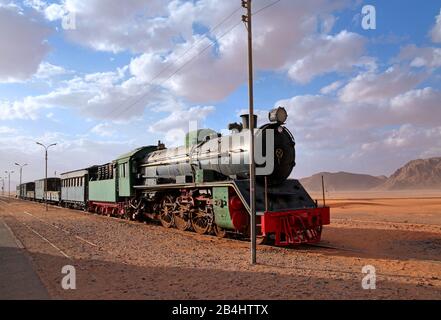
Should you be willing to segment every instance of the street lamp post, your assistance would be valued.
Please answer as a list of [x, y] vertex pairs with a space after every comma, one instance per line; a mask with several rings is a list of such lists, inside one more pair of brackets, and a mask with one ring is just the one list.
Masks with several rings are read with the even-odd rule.
[[15, 171], [5, 171], [5, 172], [8, 176], [8, 197], [10, 197], [10, 178], [11, 174], [15, 173], [13, 172]]
[[54, 143], [47, 146], [39, 142], [37, 142], [35, 143], [41, 146], [45, 149], [45, 173], [44, 190], [44, 194], [46, 211], [48, 211], [47, 194], [47, 171], [48, 153], [48, 149], [52, 146], [58, 145], [56, 144], [58, 143]]
[[22, 173], [23, 167], [27, 166], [29, 164], [25, 164], [21, 165], [18, 163], [16, 163], [14, 164], [20, 168], [19, 174], [20, 172], [20, 178], [19, 183], [20, 189], [19, 196], [21, 196], [21, 192], [22, 178]]

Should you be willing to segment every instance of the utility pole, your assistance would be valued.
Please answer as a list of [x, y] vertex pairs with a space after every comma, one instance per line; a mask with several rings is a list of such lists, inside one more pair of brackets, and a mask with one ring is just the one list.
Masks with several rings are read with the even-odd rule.
[[250, 144], [249, 156], [250, 168], [250, 224], [251, 246], [251, 264], [256, 264], [256, 221], [255, 198], [255, 182], [256, 174], [255, 170], [254, 151], [255, 150], [254, 143], [254, 107], [253, 84], [253, 65], [252, 42], [252, 21], [251, 0], [242, 0], [242, 6], [247, 10], [246, 15], [242, 15], [242, 20], [245, 24], [248, 32], [248, 83], [249, 105], [249, 122]]
[[29, 164], [25, 164], [21, 165], [18, 163], [16, 163], [14, 164], [20, 168], [20, 183], [19, 181], [20, 189], [19, 196], [21, 195], [21, 191], [22, 179], [22, 173], [23, 167], [27, 166]]
[[48, 211], [47, 194], [47, 173], [48, 153], [48, 149], [52, 146], [58, 145], [56, 144], [58, 143], [54, 143], [47, 146], [39, 142], [37, 142], [35, 143], [41, 146], [45, 149], [45, 171], [44, 190], [44, 195], [45, 205], [46, 211]]
[[5, 172], [8, 176], [8, 197], [10, 197], [10, 178], [11, 174], [15, 173], [13, 172], [15, 171], [5, 171]]

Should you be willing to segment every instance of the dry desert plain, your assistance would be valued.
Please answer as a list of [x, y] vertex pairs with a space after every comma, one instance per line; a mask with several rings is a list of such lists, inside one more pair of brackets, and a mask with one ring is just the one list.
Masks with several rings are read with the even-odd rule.
[[[230, 239], [224, 239], [164, 228], [159, 225], [133, 222], [55, 207], [45, 213], [43, 205], [9, 198], [0, 198], [0, 218], [22, 243], [38, 275], [52, 298], [57, 299], [441, 299], [441, 191], [425, 192], [371, 193], [365, 192], [328, 194], [327, 204], [331, 206], [332, 224], [324, 229], [322, 245], [282, 248], [258, 246], [258, 266], [249, 265], [249, 242]], [[64, 265], [72, 265], [76, 267], [77, 290], [63, 290], [60, 284], [63, 276], [61, 270]], [[366, 265], [373, 265], [376, 271], [376, 290], [362, 289], [362, 268]]]

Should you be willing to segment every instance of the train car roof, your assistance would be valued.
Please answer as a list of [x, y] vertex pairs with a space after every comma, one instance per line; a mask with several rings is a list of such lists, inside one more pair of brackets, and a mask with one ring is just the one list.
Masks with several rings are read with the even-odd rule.
[[89, 170], [95, 168], [99, 167], [96, 165], [93, 166], [81, 169], [73, 170], [66, 172], [61, 173], [60, 176], [62, 176], [78, 173], [84, 172], [88, 173]]
[[[55, 180], [60, 180], [60, 178], [56, 177], [48, 177], [47, 180]], [[46, 180], [44, 177], [43, 179], [34, 180], [36, 181], [34, 182], [42, 181]]]
[[135, 149], [129, 152], [118, 157], [117, 158], [115, 161], [115, 162], [119, 162], [123, 160], [129, 159], [139, 154], [142, 156], [157, 149], [157, 146], [144, 146]]

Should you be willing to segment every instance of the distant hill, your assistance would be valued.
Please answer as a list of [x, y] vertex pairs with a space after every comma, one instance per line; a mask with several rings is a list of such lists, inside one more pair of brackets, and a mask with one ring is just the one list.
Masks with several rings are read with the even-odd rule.
[[324, 173], [319, 173], [307, 178], [304, 178], [300, 180], [303, 186], [309, 191], [318, 191], [322, 190], [322, 184], [321, 177], [324, 176], [325, 183], [325, 187], [327, 191], [355, 191], [366, 190], [371, 189], [377, 187], [385, 182], [387, 178], [383, 176], [379, 177], [363, 174], [359, 174], [344, 172], [332, 173], [326, 172], [322, 172]]
[[372, 175], [343, 172], [333, 173], [325, 172], [316, 174], [310, 177], [300, 179], [301, 182], [308, 191], [321, 191], [322, 187], [321, 182], [321, 176], [324, 176], [326, 191], [352, 191], [375, 190], [398, 190], [421, 189], [434, 189], [441, 188], [441, 157], [436, 158], [413, 160], [397, 170], [393, 175], [388, 178], [384, 176], [377, 177]]
[[432, 189], [441, 188], [441, 156], [436, 158], [424, 159], [415, 160], [411, 161], [399, 169], [382, 184], [378, 189], [391, 190], [414, 189]]

